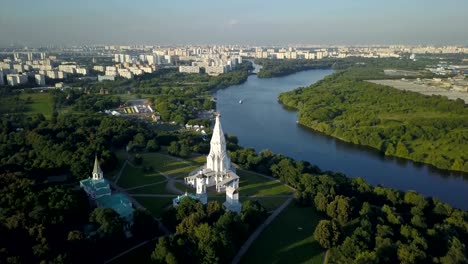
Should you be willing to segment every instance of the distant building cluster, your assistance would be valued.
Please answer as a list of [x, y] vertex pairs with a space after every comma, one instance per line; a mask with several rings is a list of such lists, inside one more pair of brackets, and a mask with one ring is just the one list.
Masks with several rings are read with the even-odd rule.
[[195, 61], [194, 61], [188, 66], [179, 66], [179, 72], [188, 73], [199, 73], [203, 70], [209, 75], [215, 76], [234, 70], [238, 64], [242, 63], [242, 57], [238, 56], [230, 56], [215, 54], [205, 54], [207, 55], [197, 56]]
[[[168, 46], [164, 47], [148, 45], [122, 46], [107, 46], [81, 46], [53, 48], [59, 51], [57, 56], [49, 55], [42, 51], [49, 49], [40, 48], [40, 50], [24, 48], [16, 50], [2, 50], [8, 56], [0, 62], [0, 85], [7, 85], [14, 86], [34, 83], [39, 86], [45, 86], [49, 79], [54, 80], [62, 80], [79, 75], [81, 80], [95, 80], [97, 75], [97, 81], [114, 80], [118, 77], [130, 79], [142, 74], [156, 72], [159, 68], [170, 67], [178, 67], [179, 72], [186, 73], [205, 73], [216, 76], [233, 70], [241, 63], [243, 58], [257, 58], [287, 60], [301, 59], [310, 60], [320, 60], [326, 58], [341, 58], [354, 57], [377, 58], [408, 58], [412, 60], [417, 60], [420, 54], [463, 54], [468, 53], [468, 48], [461, 46], [428, 46], [394, 45], [333, 46], [315, 45], [269, 46], [227, 45], [200, 45]], [[68, 59], [78, 53], [100, 57], [101, 62], [97, 63], [94, 57], [90, 65], [84, 66]], [[454, 70], [446, 67], [436, 67], [432, 72], [442, 75], [449, 74]]]
[[141, 75], [145, 73], [154, 73], [157, 69], [157, 64], [158, 60], [154, 58], [156, 56], [150, 55], [141, 55], [137, 58], [134, 57], [128, 54], [114, 54], [114, 60], [115, 64], [111, 66], [94, 65], [93, 70], [103, 73], [103, 75], [98, 75], [98, 81], [110, 80], [113, 81], [117, 76], [128, 79], [132, 79], [136, 75]]
[[46, 78], [53, 79], [66, 79], [68, 74], [74, 74], [87, 75], [89, 74], [88, 69], [80, 66], [73, 62], [58, 62], [56, 56], [48, 56], [43, 52], [13, 52], [13, 58], [7, 58], [0, 62], [0, 85], [5, 85], [4, 80], [5, 76], [8, 85], [15, 86], [25, 84], [32, 81], [39, 86], [46, 86]]

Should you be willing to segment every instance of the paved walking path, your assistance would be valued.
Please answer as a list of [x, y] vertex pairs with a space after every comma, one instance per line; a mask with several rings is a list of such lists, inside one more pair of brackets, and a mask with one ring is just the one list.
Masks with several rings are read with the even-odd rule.
[[127, 188], [124, 190], [129, 191], [137, 189], [151, 186], [160, 184], [169, 181], [166, 179], [162, 181], [161, 181], [148, 184], [146, 184], [134, 187]]
[[161, 198], [165, 198], [170, 197], [174, 198], [176, 196], [173, 194], [128, 194], [134, 197], [153, 197], [157, 198], [157, 197]]
[[293, 201], [293, 196], [288, 196], [291, 197], [286, 201], [269, 216], [252, 234], [244, 243], [240, 248], [240, 249], [234, 258], [232, 262], [232, 264], [236, 264], [240, 262], [241, 259], [247, 251], [252, 244], [269, 224]]
[[158, 238], [159, 237], [155, 237], [155, 238], [148, 240], [145, 241], [123, 252], [104, 262], [104, 264], [105, 264], [109, 263], [126, 254], [148, 243]]
[[118, 173], [116, 178], [115, 178], [114, 182], [117, 183], [121, 176], [128, 162], [128, 160], [125, 160], [125, 161]]
[[324, 264], [328, 264], [329, 259], [330, 255], [330, 249], [327, 249], [327, 250], [324, 256], [323, 263]]
[[[143, 206], [130, 194], [124, 189], [120, 187], [116, 184], [113, 182], [109, 181], [110, 185], [116, 190], [124, 194], [131, 199], [133, 204], [137, 209], [141, 209], [146, 211], [147, 209]], [[163, 231], [165, 235], [169, 235], [171, 232], [157, 219], [153, 217], [159, 224], [159, 229]]]

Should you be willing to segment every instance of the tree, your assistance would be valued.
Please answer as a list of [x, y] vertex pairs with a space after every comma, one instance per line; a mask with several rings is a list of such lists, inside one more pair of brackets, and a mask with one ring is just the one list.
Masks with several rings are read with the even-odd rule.
[[267, 216], [267, 212], [265, 208], [263, 208], [259, 202], [255, 201], [248, 200], [243, 203], [242, 207], [241, 216], [242, 221], [248, 225], [249, 226], [249, 230], [253, 230], [254, 229], [258, 226], [265, 220]]
[[96, 208], [91, 214], [89, 220], [98, 224], [99, 226], [98, 231], [102, 236], [113, 237], [123, 235], [124, 220], [113, 210], [109, 208]]
[[147, 141], [146, 149], [150, 152], [154, 152], [159, 150], [160, 148], [161, 147], [157, 144], [156, 140], [152, 139]]
[[318, 192], [314, 199], [314, 203], [317, 210], [322, 212], [326, 212], [327, 210], [328, 203], [328, 199], [322, 192]]
[[135, 154], [134, 159], [134, 163], [137, 165], [141, 165], [143, 162], [143, 158], [141, 154]]
[[328, 249], [332, 247], [337, 245], [340, 236], [340, 232], [338, 228], [338, 227], [334, 221], [326, 220], [321, 220], [317, 225], [314, 232], [314, 239], [324, 248]]
[[344, 197], [344, 196], [339, 195], [335, 197], [335, 200], [330, 203], [327, 207], [327, 215], [334, 219], [336, 219], [341, 225], [345, 225], [348, 221], [351, 215], [352, 208], [351, 207], [350, 200], [348, 197]]
[[162, 263], [160, 264], [167, 263], [177, 263], [177, 260], [171, 251], [171, 249], [169, 243], [169, 239], [165, 237], [160, 237], [156, 245], [155, 249], [152, 253], [151, 256], [151, 260], [156, 263]]
[[131, 230], [134, 236], [140, 239], [150, 239], [157, 235], [159, 228], [158, 224], [153, 218], [149, 212], [145, 210], [138, 209], [133, 212], [133, 221], [132, 228]]
[[440, 263], [445, 264], [468, 264], [468, 260], [466, 248], [464, 244], [460, 242], [460, 240], [455, 237], [453, 237], [449, 242], [449, 247], [448, 251], [446, 255], [440, 258]]

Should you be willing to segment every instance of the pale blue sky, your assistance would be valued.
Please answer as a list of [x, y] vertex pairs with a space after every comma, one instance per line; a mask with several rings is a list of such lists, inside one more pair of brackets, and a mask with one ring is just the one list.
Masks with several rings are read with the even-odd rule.
[[252, 44], [339, 44], [457, 44], [468, 45], [468, 0], [395, 0], [391, 1], [371, 0], [292, 0], [288, 1], [220, 0], [169, 0], [165, 1], [153, 0], [5, 0], [0, 6], [0, 46], [16, 43], [31, 45], [60, 44]]

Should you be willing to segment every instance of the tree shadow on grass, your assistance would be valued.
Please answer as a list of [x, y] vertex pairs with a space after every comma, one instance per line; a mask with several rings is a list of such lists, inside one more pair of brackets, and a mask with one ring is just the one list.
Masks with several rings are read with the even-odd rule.
[[[318, 257], [319, 255], [323, 255], [324, 251], [322, 247], [318, 243], [317, 241], [312, 241], [297, 246], [293, 248], [286, 250], [280, 252], [276, 254], [276, 258], [273, 263], [322, 263], [322, 257]], [[311, 261], [315, 258], [319, 259], [314, 262]]]

